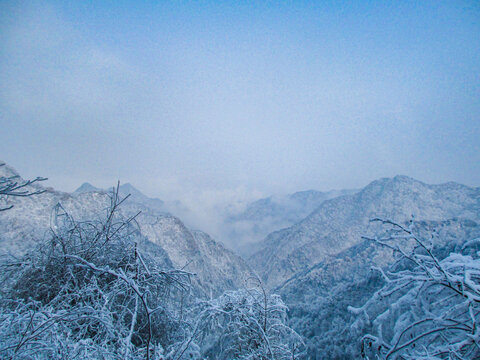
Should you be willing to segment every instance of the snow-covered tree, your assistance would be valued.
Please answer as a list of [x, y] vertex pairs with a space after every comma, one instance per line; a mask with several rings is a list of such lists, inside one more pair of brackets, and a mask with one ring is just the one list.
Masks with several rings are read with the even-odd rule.
[[[156, 248], [141, 233], [136, 220], [137, 214], [126, 218], [120, 208], [126, 198], [120, 199], [117, 187], [111, 194], [111, 201], [103, 216], [97, 214], [95, 219], [78, 221], [59, 204], [53, 208], [49, 234], [25, 255], [19, 258], [10, 257], [0, 260], [0, 359], [153, 359], [157, 360], [244, 359], [300, 359], [305, 357], [305, 347], [299, 335], [287, 326], [287, 309], [279, 296], [267, 294], [262, 287], [227, 292], [216, 299], [194, 299], [190, 281], [193, 274], [172, 268], [169, 260], [154, 258], [141, 250]], [[0, 180], [0, 196], [27, 196], [40, 194], [43, 190], [28, 186], [43, 179], [16, 182], [13, 177]]]
[[104, 219], [80, 222], [75, 220], [59, 205], [55, 208], [50, 237], [21, 259], [11, 260], [1, 265], [0, 322], [0, 357], [7, 359], [84, 359], [88, 358], [111, 359], [164, 359], [165, 352], [171, 351], [171, 347], [181, 343], [184, 335], [179, 327], [182, 322], [178, 296], [188, 291], [190, 284], [190, 274], [179, 270], [166, 270], [159, 267], [157, 263], [139, 250], [137, 245], [141, 237], [134, 220], [135, 216], [125, 219], [120, 215], [118, 208], [125, 199], [119, 199], [118, 188], [113, 193]]
[[252, 360], [271, 359], [279, 360], [284, 359], [303, 359], [305, 355], [305, 346], [301, 338], [294, 330], [287, 326], [287, 307], [278, 295], [268, 295], [262, 287], [259, 288], [245, 289], [234, 291], [228, 291], [218, 298], [200, 302], [194, 310], [197, 314], [195, 323], [192, 333], [193, 338], [198, 338], [200, 343], [203, 344], [205, 356], [214, 359], [248, 359]]
[[366, 335], [362, 338], [362, 355], [366, 359], [480, 359], [480, 239], [465, 241], [457, 251], [453, 251], [439, 240], [433, 233], [428, 238], [415, 228], [413, 221], [405, 226], [388, 220], [374, 219], [373, 222], [380, 223], [384, 230], [379, 236], [364, 238], [391, 249], [397, 257], [396, 261], [388, 270], [376, 268], [385, 281], [385, 285], [378, 291], [360, 308], [349, 307], [350, 311], [372, 323], [374, 332]]

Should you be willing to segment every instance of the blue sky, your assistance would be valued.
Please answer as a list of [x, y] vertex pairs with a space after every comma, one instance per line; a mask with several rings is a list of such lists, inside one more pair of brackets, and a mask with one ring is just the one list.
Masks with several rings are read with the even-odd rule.
[[404, 174], [433, 184], [452, 180], [471, 185], [480, 186], [480, 4], [475, 1], [355, 1], [232, 2], [196, 1], [107, 1], [15, 2], [3, 1], [0, 5], [0, 157], [27, 176], [49, 176], [51, 185], [69, 192], [86, 180], [105, 188], [118, 180], [130, 181], [151, 196], [179, 198], [190, 192], [228, 197], [235, 193], [268, 194], [313, 188], [321, 190], [360, 187], [377, 178]]

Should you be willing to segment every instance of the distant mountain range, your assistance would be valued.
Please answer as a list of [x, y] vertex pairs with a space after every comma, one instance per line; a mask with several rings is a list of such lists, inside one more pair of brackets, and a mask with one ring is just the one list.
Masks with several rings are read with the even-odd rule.
[[102, 189], [98, 188], [87, 182], [84, 182], [81, 186], [74, 191], [74, 193], [81, 193], [92, 192], [96, 192], [105, 191]]
[[[362, 235], [375, 235], [379, 229], [368, 221], [377, 217], [404, 223], [413, 219], [413, 226], [423, 238], [430, 239], [434, 234], [436, 253], [443, 258], [452, 252], [480, 254], [480, 189], [453, 183], [429, 185], [404, 176], [374, 181], [358, 193], [328, 200], [324, 202], [306, 218], [291, 227], [272, 233], [260, 245], [264, 247], [250, 258], [250, 264], [255, 268], [271, 291], [280, 294], [289, 308], [289, 325], [302, 335], [307, 343], [309, 359], [357, 359], [360, 353], [360, 338], [372, 330], [372, 323], [359, 321], [357, 316], [348, 311], [348, 306], [362, 306], [384, 283], [377, 270], [372, 272], [372, 267], [387, 268], [394, 260], [392, 251], [361, 238]], [[382, 306], [380, 301], [378, 312], [370, 314], [374, 319], [389, 307], [389, 300], [385, 299]], [[465, 247], [468, 242], [472, 248]]]
[[361, 242], [361, 236], [369, 231], [369, 219], [376, 217], [386, 218], [399, 222], [405, 222], [413, 217], [418, 221], [422, 220], [439, 221], [455, 218], [469, 219], [476, 221], [480, 221], [480, 190], [452, 182], [439, 185], [429, 185], [405, 176], [397, 176], [393, 178], [384, 178], [371, 183], [359, 192], [326, 200], [306, 218], [292, 226], [269, 234], [259, 245], [262, 248], [250, 257], [249, 262], [263, 278], [268, 287], [273, 288], [279, 286], [295, 274], [305, 270], [322, 261], [336, 256], [343, 251]]
[[256, 248], [258, 242], [270, 233], [277, 230], [291, 226], [300, 221], [307, 216], [326, 200], [345, 195], [354, 194], [358, 190], [334, 190], [326, 192], [322, 192], [314, 190], [308, 190], [280, 196], [271, 196], [257, 200], [248, 204], [243, 211], [231, 214], [226, 217], [224, 221], [225, 231], [226, 236], [248, 246], [240, 247], [237, 249], [246, 255], [251, 255]]
[[[222, 229], [220, 241], [229, 245], [237, 252], [245, 256], [249, 256], [258, 250], [258, 242], [262, 240], [271, 232], [291, 226], [305, 218], [326, 200], [341, 196], [353, 194], [359, 190], [335, 190], [324, 192], [313, 190], [308, 190], [285, 195], [279, 195], [262, 198], [247, 204], [243, 210], [235, 212], [226, 210], [218, 212], [219, 220]], [[158, 198], [149, 198], [129, 183], [120, 185], [119, 192], [122, 196], [131, 195], [129, 200], [155, 210], [181, 217], [187, 213], [189, 217], [194, 216], [186, 206], [179, 201], [166, 203]], [[85, 181], [73, 194], [79, 194], [91, 192], [109, 192], [113, 188], [101, 189]], [[201, 229], [206, 225], [200, 224]]]
[[[434, 234], [439, 238], [438, 250], [448, 254], [452, 251], [463, 251], [466, 240], [477, 239], [474, 251], [480, 251], [480, 189], [451, 182], [438, 185], [429, 185], [404, 175], [373, 181], [362, 189], [321, 192], [313, 190], [299, 192], [289, 195], [268, 197], [250, 203], [241, 212], [229, 213], [222, 218], [226, 235], [243, 244], [243, 254], [249, 254], [248, 263], [203, 232], [190, 230], [179, 218], [169, 214], [163, 201], [147, 197], [130, 184], [121, 185], [119, 191], [122, 196], [131, 195], [120, 210], [127, 216], [141, 212], [137, 219], [140, 233], [145, 237], [141, 247], [166, 267], [183, 268], [198, 275], [193, 279], [197, 290], [205, 296], [216, 296], [224, 290], [242, 288], [247, 278], [257, 273], [267, 289], [280, 294], [290, 309], [290, 325], [306, 338], [310, 359], [356, 358], [359, 352], [358, 339], [367, 331], [369, 324], [359, 325], [347, 310], [348, 305], [358, 306], [368, 299], [381, 284], [381, 279], [370, 270], [372, 266], [385, 267], [393, 262], [393, 252], [362, 239], [362, 235], [374, 235], [378, 229], [368, 221], [373, 218], [385, 218], [402, 224], [412, 220], [414, 227], [428, 235]], [[33, 197], [0, 199], [6, 205], [15, 205], [12, 209], [0, 213], [0, 252], [19, 255], [32, 248], [36, 241], [49, 235], [53, 208], [59, 203], [78, 220], [96, 218], [104, 215], [109, 203], [108, 191], [84, 182], [72, 195], [42, 187], [42, 183], [34, 183], [31, 188], [47, 191]], [[3, 165], [0, 169], [0, 176], [19, 175], [11, 168]]]

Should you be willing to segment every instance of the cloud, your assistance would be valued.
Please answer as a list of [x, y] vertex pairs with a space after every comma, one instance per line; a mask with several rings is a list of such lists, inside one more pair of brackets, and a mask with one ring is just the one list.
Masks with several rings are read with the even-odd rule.
[[183, 211], [195, 228], [210, 221], [209, 229], [220, 229], [217, 221], [204, 214], [220, 214], [229, 202], [240, 206], [248, 199], [264, 194], [293, 192], [304, 189], [357, 188], [376, 178], [402, 173], [432, 183], [454, 180], [478, 186], [480, 170], [478, 78], [479, 58], [478, 22], [473, 21], [475, 13], [440, 7], [433, 15], [426, 4], [412, 10], [406, 4], [400, 15], [387, 5], [372, 9], [359, 6], [341, 8], [341, 17], [334, 5], [287, 5], [279, 8], [213, 5], [209, 7], [187, 3], [124, 4], [41, 2], [1, 2], [0, 6], [0, 142], [2, 158], [28, 177], [49, 176], [51, 186], [72, 191], [84, 180], [106, 188], [120, 181], [133, 183], [148, 194], [167, 200], [180, 199], [194, 216]]

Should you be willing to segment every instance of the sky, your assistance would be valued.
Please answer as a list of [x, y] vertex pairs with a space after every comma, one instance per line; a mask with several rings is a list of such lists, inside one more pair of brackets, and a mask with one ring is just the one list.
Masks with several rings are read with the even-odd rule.
[[0, 158], [18, 170], [25, 177], [48, 176], [50, 186], [70, 192], [86, 181], [105, 189], [119, 181], [132, 183], [148, 195], [170, 200], [196, 195], [197, 203], [313, 189], [322, 190], [362, 187], [375, 179], [403, 174], [430, 183], [453, 181], [480, 187], [480, 3], [476, 1], [276, 1], [1, 1], [0, 6]]

